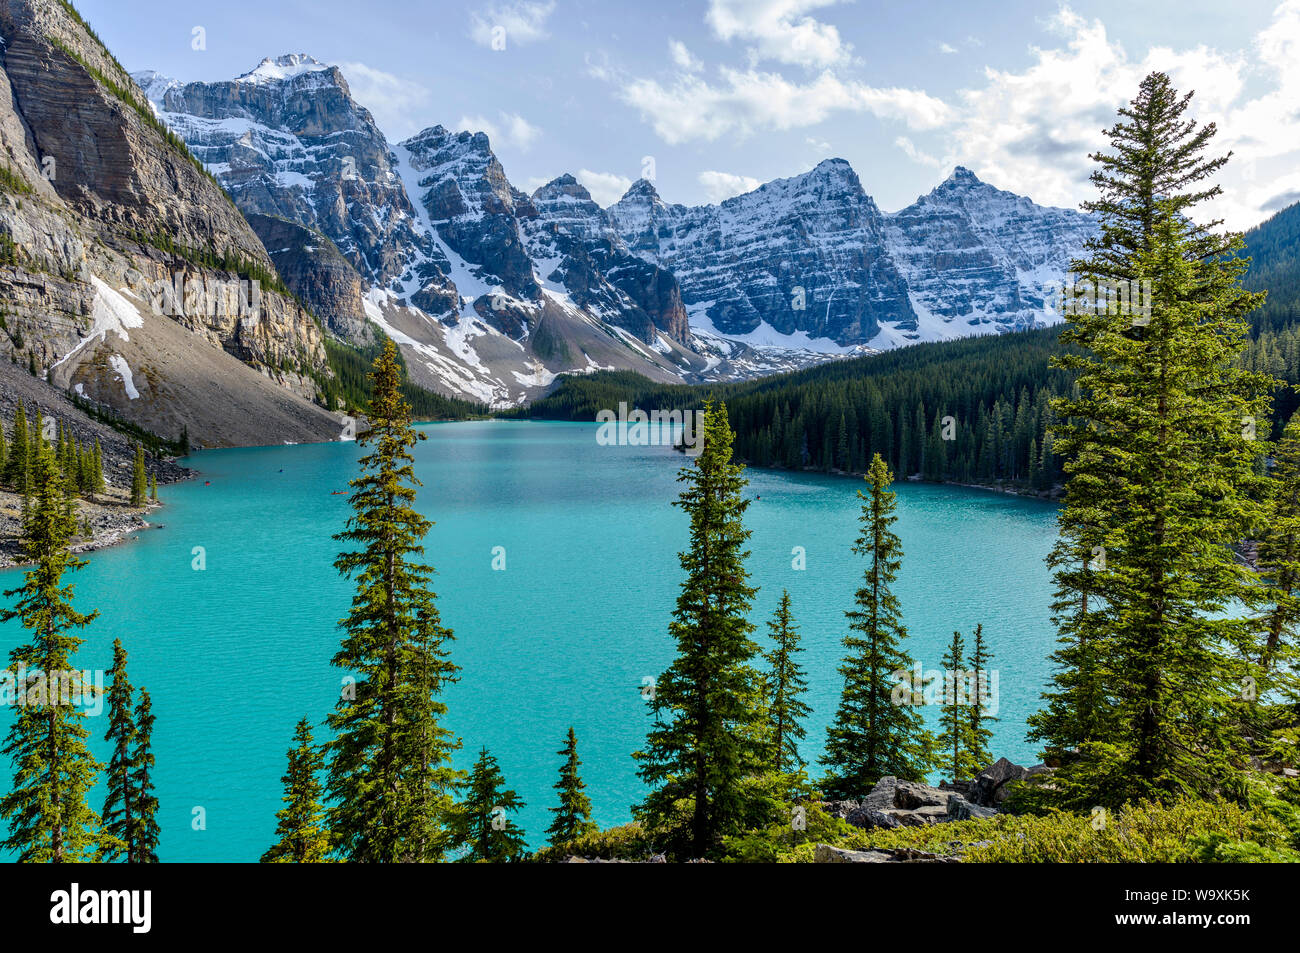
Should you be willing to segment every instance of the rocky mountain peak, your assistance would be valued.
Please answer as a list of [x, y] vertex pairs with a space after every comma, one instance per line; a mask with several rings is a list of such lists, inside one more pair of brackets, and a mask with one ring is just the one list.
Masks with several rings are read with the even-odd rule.
[[297, 77], [308, 73], [326, 71], [334, 68], [305, 53], [297, 53], [264, 58], [254, 69], [236, 78], [234, 82], [258, 84], [279, 82]]

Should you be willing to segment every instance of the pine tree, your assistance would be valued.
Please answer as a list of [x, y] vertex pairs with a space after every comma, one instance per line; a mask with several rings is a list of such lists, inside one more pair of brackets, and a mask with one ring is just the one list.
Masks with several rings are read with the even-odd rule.
[[140, 507], [145, 505], [147, 492], [147, 482], [143, 444], [137, 443], [135, 449], [135, 455], [130, 500], [130, 505], [134, 507]]
[[150, 501], [155, 503], [158, 502], [158, 497], [156, 475], [151, 474], [149, 478], [149, 497]]
[[570, 726], [564, 748], [557, 753], [564, 758], [560, 771], [560, 778], [553, 787], [559, 794], [559, 805], [549, 809], [555, 816], [547, 832], [550, 844], [559, 846], [568, 843], [586, 834], [598, 830], [597, 825], [590, 820], [591, 803], [585, 792], [585, 785], [577, 772], [581, 764], [577, 754], [575, 730]]
[[466, 851], [459, 859], [466, 862], [504, 862], [520, 860], [528, 853], [524, 833], [508, 815], [516, 813], [526, 805], [513, 790], [507, 789], [497, 761], [484, 746], [469, 776], [464, 801], [459, 805], [452, 820], [452, 841]]
[[773, 647], [765, 656], [768, 666], [765, 691], [771, 743], [769, 762], [776, 774], [791, 773], [803, 767], [805, 762], [799, 754], [797, 744], [807, 735], [802, 723], [812, 710], [802, 699], [807, 690], [806, 676], [795, 656], [803, 651], [798, 630], [792, 617], [789, 592], [784, 590], [781, 601], [768, 625]]
[[856, 608], [846, 612], [851, 632], [843, 641], [848, 653], [839, 670], [845, 681], [834, 723], [828, 728], [826, 751], [820, 762], [829, 770], [823, 786], [829, 796], [839, 798], [861, 797], [882, 777], [891, 775], [906, 780], [922, 781], [931, 766], [933, 741], [914, 705], [911, 688], [900, 692], [899, 679], [909, 678], [914, 661], [901, 646], [907, 635], [897, 597], [891, 592], [903, 555], [899, 539], [893, 531], [896, 494], [889, 490], [893, 478], [883, 459], [877, 453], [865, 478], [870, 487], [869, 494], [858, 493], [861, 502], [860, 532], [852, 552], [868, 559], [863, 585], [855, 595]]
[[361, 475], [351, 481], [354, 515], [336, 538], [359, 548], [339, 555], [334, 567], [357, 583], [349, 615], [340, 623], [347, 632], [332, 663], [352, 676], [328, 722], [336, 737], [327, 745], [331, 827], [340, 855], [353, 861], [414, 862], [440, 860], [446, 849], [446, 823], [454, 805], [453, 796], [462, 775], [451, 767], [450, 756], [460, 743], [439, 723], [447, 711], [439, 696], [445, 686], [456, 680], [457, 669], [445, 650], [453, 635], [440, 621], [433, 593], [427, 589], [433, 569], [417, 561], [423, 553], [422, 541], [432, 524], [412, 507], [419, 481], [414, 476], [410, 448], [425, 435], [413, 429], [410, 409], [400, 391], [401, 371], [395, 347], [387, 341], [371, 373], [370, 429], [358, 436], [358, 443], [372, 448], [360, 461]]
[[992, 763], [990, 743], [992, 732], [986, 723], [998, 721], [996, 717], [988, 713], [988, 696], [990, 689], [988, 664], [992, 656], [985, 643], [981, 624], [977, 624], [973, 633], [971, 653], [968, 660], [972, 691], [972, 703], [970, 711], [970, 732], [968, 741], [972, 760], [977, 771]]
[[157, 848], [159, 842], [160, 830], [156, 817], [158, 805], [152, 777], [155, 760], [151, 747], [152, 732], [155, 720], [148, 691], [142, 688], [139, 693], [139, 701], [135, 711], [136, 745], [132, 755], [130, 783], [135, 801], [135, 814], [130, 823], [127, 841], [131, 847], [133, 863], [158, 863]]
[[107, 791], [101, 818], [104, 837], [101, 859], [107, 861], [123, 858], [129, 863], [135, 860], [130, 840], [135, 807], [131, 784], [132, 748], [136, 740], [136, 731], [133, 719], [134, 691], [129, 681], [126, 668], [127, 654], [119, 639], [114, 639], [113, 665], [109, 671], [111, 683], [108, 693], [108, 727], [104, 737], [113, 745], [107, 772]]
[[28, 444], [26, 414], [23, 402], [19, 401], [15, 410], [12, 432], [12, 448], [7, 461], [4, 476], [5, 482], [14, 487], [17, 492], [27, 495], [29, 485], [28, 478], [29, 473], [28, 462], [29, 449]]
[[942, 661], [945, 675], [944, 697], [940, 712], [941, 731], [936, 740], [937, 756], [937, 768], [952, 782], [973, 778], [981, 765], [972, 752], [972, 711], [969, 676], [965, 668], [964, 641], [960, 631], [954, 631], [950, 646]]
[[1220, 192], [1205, 183], [1227, 160], [1204, 155], [1216, 128], [1185, 118], [1191, 95], [1179, 96], [1163, 73], [1151, 73], [1109, 134], [1112, 152], [1093, 155], [1099, 198], [1083, 206], [1100, 218], [1100, 233], [1073, 268], [1082, 281], [1122, 283], [1147, 298], [1150, 314], [1119, 306], [1090, 306], [1089, 295], [1073, 295], [1063, 342], [1075, 346], [1055, 359], [1055, 366], [1077, 372], [1077, 395], [1055, 401], [1055, 452], [1066, 460], [1067, 494], [1060, 520], [1061, 536], [1050, 560], [1056, 577], [1057, 670], [1045, 710], [1031, 718], [1031, 737], [1043, 742], [1045, 756], [1063, 762], [1050, 787], [1055, 801], [1066, 806], [1113, 805], [1133, 800], [1237, 788], [1249, 757], [1239, 719], [1241, 683], [1253, 673], [1253, 624], [1232, 609], [1249, 598], [1250, 574], [1237, 563], [1230, 547], [1261, 522], [1254, 421], [1266, 421], [1269, 379], [1235, 367], [1248, 328], [1243, 317], [1261, 301], [1237, 284], [1249, 261], [1236, 256], [1241, 237], [1216, 233], [1218, 222], [1196, 225], [1189, 216], [1195, 206]]
[[1274, 447], [1267, 516], [1259, 542], [1257, 567], [1265, 585], [1260, 597], [1268, 606], [1261, 619], [1264, 638], [1259, 661], [1265, 672], [1273, 672], [1286, 667], [1287, 661], [1295, 656], [1297, 648], [1297, 625], [1300, 621], [1300, 413], [1291, 417]]
[[106, 489], [102, 461], [102, 449], [98, 438], [96, 438], [93, 453], [91, 498], [92, 502], [96, 493], [104, 493]]
[[6, 473], [8, 468], [8, 463], [9, 451], [5, 436], [4, 427], [0, 423], [0, 476]]
[[277, 812], [277, 842], [262, 855], [261, 863], [325, 863], [330, 847], [330, 837], [324, 826], [325, 811], [321, 803], [321, 784], [318, 776], [323, 766], [324, 754], [314, 743], [309, 720], [305, 716], [295, 727], [294, 746], [288, 750], [286, 774], [281, 778], [284, 785], [283, 808]]
[[651, 791], [635, 812], [669, 852], [679, 856], [702, 857], [715, 853], [723, 837], [761, 821], [763, 796], [748, 779], [761, 772], [764, 759], [760, 676], [752, 664], [759, 649], [750, 636], [754, 628], [747, 617], [756, 590], [748, 584], [745, 515], [743, 467], [732, 462], [732, 437], [725, 406], [707, 401], [702, 413], [702, 447], [693, 465], [680, 469], [677, 481], [686, 485], [676, 502], [690, 517], [689, 546], [678, 556], [685, 574], [669, 629], [678, 650], [672, 665], [657, 681], [649, 699], [654, 721], [643, 749], [635, 753], [639, 774]]
[[5, 593], [6, 598], [18, 597], [14, 608], [0, 612], [0, 622], [20, 618], [23, 628], [31, 631], [32, 641], [10, 651], [10, 669], [27, 669], [29, 685], [18, 687], [24, 696], [3, 748], [16, 769], [11, 790], [0, 798], [0, 815], [9, 821], [9, 835], [2, 845], [26, 862], [75, 862], [89, 859], [98, 843], [98, 818], [86, 801], [99, 769], [86, 744], [85, 712], [73, 704], [72, 693], [84, 697], [94, 689], [79, 682], [73, 660], [83, 640], [71, 633], [93, 621], [98, 612], [81, 613], [72, 606], [73, 586], [63, 582], [64, 574], [85, 565], [66, 548], [75, 529], [76, 517], [63, 492], [62, 479], [51, 449], [38, 439], [30, 465], [34, 479], [34, 499], [24, 521], [23, 548], [34, 566], [24, 573], [24, 585]]

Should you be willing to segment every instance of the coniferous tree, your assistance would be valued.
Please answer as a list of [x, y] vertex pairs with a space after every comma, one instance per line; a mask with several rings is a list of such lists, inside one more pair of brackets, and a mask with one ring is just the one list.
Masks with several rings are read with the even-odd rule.
[[151, 474], [149, 478], [149, 498], [151, 502], [157, 503], [158, 499], [156, 475]]
[[144, 506], [147, 498], [147, 481], [143, 445], [137, 442], [135, 452], [130, 500], [130, 505], [134, 507]]
[[284, 785], [283, 808], [277, 812], [276, 843], [262, 855], [261, 862], [308, 863], [325, 863], [330, 847], [330, 836], [324, 826], [325, 811], [321, 803], [321, 784], [318, 776], [323, 766], [324, 754], [314, 743], [309, 720], [305, 716], [295, 727], [294, 746], [288, 750], [286, 774], [281, 778]]
[[151, 739], [155, 720], [148, 691], [142, 688], [139, 693], [139, 701], [135, 711], [136, 744], [132, 756], [130, 783], [135, 803], [135, 813], [130, 822], [128, 840], [135, 863], [158, 863], [157, 850], [160, 833], [157, 817], [158, 801], [154, 793], [153, 772], [155, 757], [152, 752]]
[[103, 474], [102, 449], [98, 438], [96, 438], [93, 452], [91, 500], [97, 492], [101, 494], [106, 490], [105, 480]]
[[348, 616], [341, 623], [347, 632], [332, 664], [352, 675], [328, 721], [336, 736], [327, 744], [330, 827], [342, 857], [353, 861], [413, 862], [440, 860], [446, 849], [447, 823], [462, 775], [451, 767], [450, 756], [460, 743], [439, 723], [446, 711], [440, 691], [456, 679], [457, 669], [445, 650], [453, 635], [440, 621], [433, 593], [427, 589], [433, 570], [417, 560], [423, 553], [422, 541], [432, 524], [412, 507], [419, 481], [414, 476], [410, 447], [425, 436], [413, 428], [409, 406], [400, 392], [401, 374], [394, 345], [389, 340], [374, 365], [370, 428], [356, 438], [371, 451], [359, 461], [362, 474], [351, 481], [353, 516], [337, 538], [358, 548], [341, 554], [334, 564], [341, 574], [355, 578], [357, 587]]
[[109, 861], [124, 858], [129, 863], [136, 861], [131, 842], [135, 808], [131, 779], [133, 752], [136, 735], [133, 717], [134, 691], [129, 681], [126, 668], [127, 654], [119, 639], [114, 639], [113, 665], [109, 671], [111, 683], [108, 693], [108, 727], [104, 737], [113, 745], [107, 772], [107, 791], [101, 818], [104, 837], [101, 859]]
[[1107, 301], [1076, 285], [1063, 341], [1075, 347], [1055, 359], [1057, 366], [1077, 373], [1077, 396], [1056, 401], [1054, 435], [1069, 480], [1059, 539], [1051, 560], [1057, 584], [1056, 620], [1061, 636], [1047, 709], [1031, 718], [1031, 737], [1043, 742], [1045, 756], [1063, 762], [1048, 792], [1059, 804], [1083, 806], [1236, 789], [1250, 760], [1239, 718], [1241, 683], [1253, 673], [1253, 624], [1231, 608], [1249, 598], [1249, 576], [1230, 548], [1259, 523], [1256, 424], [1267, 420], [1268, 379], [1235, 366], [1247, 328], [1243, 317], [1261, 301], [1237, 284], [1249, 261], [1235, 256], [1241, 237], [1216, 232], [1218, 221], [1199, 225], [1189, 217], [1194, 207], [1220, 193], [1206, 182], [1227, 160], [1205, 155], [1216, 129], [1185, 117], [1191, 94], [1179, 96], [1164, 73], [1151, 73], [1109, 134], [1112, 151], [1093, 155], [1099, 198], [1083, 206], [1100, 218], [1100, 232], [1072, 268], [1084, 283], [1118, 282], [1131, 298], [1146, 297], [1150, 313]]
[[0, 621], [20, 619], [32, 640], [10, 651], [10, 669], [26, 668], [30, 684], [18, 687], [23, 696], [3, 749], [16, 769], [11, 789], [0, 798], [0, 815], [9, 821], [9, 835], [2, 844], [22, 861], [73, 862], [90, 859], [99, 839], [99, 819], [86, 801], [99, 769], [86, 744], [85, 711], [78, 708], [72, 695], [84, 696], [94, 688], [80, 683], [73, 660], [83, 640], [72, 633], [95, 619], [97, 612], [81, 613], [72, 606], [73, 586], [64, 582], [64, 574], [85, 565], [66, 548], [76, 526], [76, 516], [63, 491], [63, 482], [51, 449], [38, 436], [30, 464], [34, 479], [34, 500], [25, 517], [23, 546], [34, 567], [25, 572], [23, 586], [6, 592], [6, 598], [18, 597], [14, 608], [0, 612]]
[[1265, 586], [1262, 596], [1267, 607], [1261, 619], [1264, 636], [1259, 662], [1266, 673], [1273, 671], [1295, 655], [1297, 626], [1300, 621], [1300, 415], [1293, 415], [1274, 446], [1267, 516], [1259, 542], [1257, 566]]
[[972, 693], [970, 713], [970, 727], [969, 742], [971, 758], [977, 771], [992, 763], [990, 743], [993, 734], [987, 723], [997, 721], [996, 717], [988, 713], [990, 685], [988, 664], [992, 656], [985, 643], [981, 624], [977, 624], [972, 637], [972, 647], [968, 662]]
[[933, 760], [933, 739], [924, 726], [920, 713], [912, 704], [914, 687], [899, 681], [910, 677], [913, 661], [902, 645], [907, 635], [897, 598], [891, 591], [903, 556], [900, 540], [894, 532], [896, 494], [889, 490], [893, 475], [877, 453], [865, 478], [870, 487], [869, 494], [858, 493], [861, 502], [860, 532], [852, 551], [868, 560], [863, 586], [856, 592], [854, 609], [846, 612], [851, 632], [843, 641], [848, 653], [839, 670], [845, 680], [836, 717], [827, 732], [826, 752], [820, 762], [829, 770], [822, 787], [833, 798], [863, 797], [881, 777], [891, 775], [906, 780], [923, 780]]
[[3, 478], [8, 469], [8, 465], [9, 451], [5, 435], [3, 424], [0, 422], [0, 478]]
[[798, 742], [807, 735], [802, 723], [812, 710], [802, 699], [807, 690], [807, 679], [795, 655], [803, 651], [798, 630], [793, 619], [788, 591], [783, 591], [781, 602], [768, 624], [773, 647], [765, 656], [768, 666], [766, 681], [767, 714], [771, 736], [769, 762], [776, 774], [796, 772], [806, 763], [798, 752]]
[[940, 714], [941, 731], [936, 740], [937, 767], [952, 782], [973, 778], [980, 767], [972, 749], [972, 710], [969, 675], [965, 668], [964, 641], [959, 631], [954, 631], [949, 648], [943, 659], [945, 685]]
[[460, 860], [467, 862], [509, 862], [523, 859], [527, 852], [524, 833], [509, 816], [526, 806], [514, 790], [507, 789], [497, 760], [483, 747], [465, 785], [465, 798], [458, 807], [452, 820], [452, 842], [466, 850]]
[[547, 832], [551, 845], [566, 844], [586, 834], [598, 830], [597, 825], [590, 820], [591, 802], [585, 792], [585, 785], [578, 772], [581, 762], [577, 755], [575, 730], [570, 726], [563, 750], [556, 752], [563, 757], [559, 779], [554, 786], [559, 795], [559, 805], [549, 809], [555, 816]]
[[655, 719], [643, 749], [635, 753], [639, 774], [651, 790], [636, 812], [670, 853], [693, 857], [710, 856], [720, 845], [722, 837], [760, 821], [765, 796], [749, 781], [764, 766], [764, 722], [761, 710], [761, 678], [753, 664], [759, 646], [750, 637], [754, 627], [747, 617], [756, 590], [748, 584], [745, 511], [743, 467], [731, 462], [732, 437], [724, 404], [706, 402], [702, 415], [702, 446], [694, 464], [680, 469], [677, 481], [686, 485], [676, 502], [690, 516], [689, 545], [678, 557], [685, 574], [669, 628], [678, 649], [672, 665], [656, 682], [649, 701]]
[[29, 448], [25, 407], [22, 401], [18, 401], [14, 417], [12, 447], [6, 464], [5, 475], [5, 482], [14, 487], [17, 492], [27, 496], [29, 489]]

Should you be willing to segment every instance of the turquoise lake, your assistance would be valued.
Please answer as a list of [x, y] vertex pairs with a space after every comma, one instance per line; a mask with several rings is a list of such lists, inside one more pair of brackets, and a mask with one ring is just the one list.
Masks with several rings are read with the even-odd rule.
[[[536, 847], [544, 841], [565, 730], [574, 725], [595, 818], [603, 827], [626, 821], [642, 790], [630, 754], [641, 745], [649, 720], [640, 685], [667, 667], [673, 648], [667, 628], [681, 576], [675, 553], [685, 545], [686, 518], [673, 506], [682, 456], [664, 447], [598, 446], [595, 424], [496, 421], [426, 425], [416, 452], [420, 510], [436, 522], [425, 542], [444, 623], [454, 629], [453, 659], [462, 667], [461, 681], [447, 690], [448, 726], [465, 741], [457, 763], [468, 768], [482, 744], [497, 756], [509, 785], [528, 803], [519, 820]], [[165, 505], [138, 540], [93, 554], [87, 567], [72, 576], [79, 609], [100, 608], [78, 658], [78, 668], [108, 668], [114, 637], [125, 643], [132, 681], [152, 693], [163, 861], [255, 861], [271, 842], [292, 726], [305, 714], [319, 725], [338, 696], [342, 674], [330, 666], [352, 589], [331, 567], [340, 545], [332, 539], [351, 512], [342, 491], [355, 473], [355, 443], [198, 452], [186, 461], [199, 478], [159, 490]], [[972, 489], [901, 483], [897, 529], [906, 555], [896, 589], [909, 625], [909, 650], [928, 669], [937, 669], [952, 632], [983, 623], [999, 675], [999, 715], [992, 750], [1025, 764], [1037, 760], [1023, 734], [1049, 675], [1051, 581], [1043, 561], [1056, 535], [1054, 505]], [[802, 633], [813, 713], [802, 753], [813, 769], [839, 694], [840, 639], [865, 564], [852, 554], [861, 480], [750, 470], [751, 582], [761, 587], [752, 617], [766, 649], [766, 621], [786, 588]], [[0, 626], [3, 657], [24, 636], [17, 623]], [[103, 716], [90, 721], [96, 755], [107, 760]], [[504, 546], [506, 569], [493, 570], [493, 548]], [[0, 573], [6, 589], [20, 584], [20, 570]], [[792, 569], [794, 547], [806, 552], [806, 570]], [[198, 546], [205, 548], [206, 570], [191, 568]], [[195, 830], [195, 808], [201, 808], [207, 829]], [[12, 777], [8, 763], [0, 766], [0, 788]]]

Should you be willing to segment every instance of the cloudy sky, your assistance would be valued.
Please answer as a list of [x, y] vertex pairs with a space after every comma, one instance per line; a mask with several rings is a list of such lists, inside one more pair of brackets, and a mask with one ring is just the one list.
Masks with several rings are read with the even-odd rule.
[[129, 70], [151, 68], [185, 81], [226, 79], [247, 71], [264, 56], [301, 51], [341, 67], [355, 95], [394, 142], [433, 124], [487, 131], [513, 183], [529, 190], [568, 170], [606, 204], [647, 171], [666, 200], [691, 204], [723, 199], [767, 180], [799, 173], [832, 155], [848, 159], [882, 208], [895, 211], [933, 187], [960, 163], [991, 183], [1054, 205], [1073, 206], [1089, 196], [1087, 152], [1102, 145], [1101, 131], [1151, 68], [1169, 71], [1180, 88], [1195, 89], [1197, 118], [1219, 124], [1218, 147], [1236, 154], [1221, 179], [1226, 193], [1215, 212], [1235, 227], [1248, 227], [1300, 197], [1300, 0], [1072, 0], [1068, 4], [1027, 0], [890, 0], [497, 0], [468, 4], [406, 0], [231, 0], [218, 4], [182, 0], [78, 0], [77, 7]]

